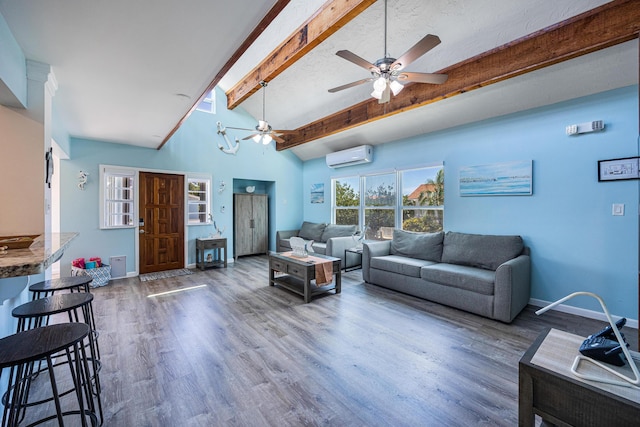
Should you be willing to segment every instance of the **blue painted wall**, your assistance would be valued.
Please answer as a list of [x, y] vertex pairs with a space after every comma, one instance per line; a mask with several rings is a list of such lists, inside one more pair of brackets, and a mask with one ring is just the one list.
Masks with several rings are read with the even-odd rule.
[[[148, 170], [156, 170], [208, 174], [212, 175], [212, 213], [219, 228], [226, 227], [223, 237], [227, 237], [229, 254], [233, 254], [232, 227], [234, 179], [244, 182], [268, 182], [270, 198], [270, 247], [275, 249], [275, 230], [301, 223], [302, 219], [301, 200], [302, 162], [290, 152], [276, 152], [273, 143], [269, 146], [259, 145], [251, 141], [242, 141], [237, 155], [228, 155], [218, 149], [218, 141], [223, 141], [216, 131], [216, 123], [219, 119], [226, 126], [253, 128], [256, 121], [242, 110], [228, 112], [224, 92], [217, 91], [217, 115], [195, 111], [161, 150], [151, 149], [72, 138], [70, 142], [71, 159], [61, 161], [61, 231], [78, 231], [80, 235], [63, 256], [62, 272], [69, 271], [71, 260], [80, 257], [100, 256], [105, 261], [111, 256], [127, 255], [127, 273], [135, 272], [135, 240], [137, 236], [136, 229], [100, 230], [99, 225], [99, 165], [125, 166]], [[187, 263], [195, 263], [195, 238], [208, 236], [214, 231], [211, 225], [188, 226], [189, 251]], [[80, 170], [89, 172], [89, 181], [84, 191], [79, 190], [77, 177]], [[221, 193], [217, 192], [220, 181], [226, 182], [226, 189]], [[246, 133], [231, 134], [232, 135], [243, 137]]]
[[[304, 219], [314, 221], [328, 221], [331, 214], [331, 178], [411, 167], [443, 160], [445, 169], [445, 229], [471, 233], [520, 234], [532, 251], [532, 298], [547, 301], [553, 301], [577, 290], [591, 291], [603, 296], [611, 312], [638, 320], [638, 215], [640, 180], [598, 183], [597, 178], [597, 160], [638, 156], [638, 86], [633, 86], [566, 102], [374, 147], [374, 163], [339, 169], [329, 169], [322, 158], [304, 164]], [[460, 167], [503, 162], [515, 160], [533, 160], [533, 196], [459, 197], [457, 181]], [[569, 137], [564, 134], [566, 125], [604, 119], [606, 131]], [[325, 183], [325, 204], [311, 204], [309, 190], [314, 183]], [[583, 297], [567, 303], [582, 308], [600, 311], [595, 302]], [[625, 203], [625, 216], [612, 216], [612, 203]]]
[[26, 60], [24, 54], [12, 34], [3, 16], [0, 13], [0, 89], [7, 98], [4, 102], [9, 102], [12, 107], [27, 107], [27, 89], [26, 66]]

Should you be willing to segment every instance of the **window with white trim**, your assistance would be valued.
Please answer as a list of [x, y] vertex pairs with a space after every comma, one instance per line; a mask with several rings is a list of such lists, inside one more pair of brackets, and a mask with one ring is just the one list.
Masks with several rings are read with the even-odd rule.
[[356, 224], [362, 230], [366, 225], [366, 239], [384, 240], [392, 238], [394, 228], [419, 232], [434, 232], [443, 230], [444, 204], [444, 169], [442, 163], [411, 169], [406, 169], [367, 175], [332, 178], [332, 206], [333, 222], [337, 224]]
[[134, 227], [135, 223], [135, 186], [134, 186], [136, 174], [135, 170], [108, 168], [101, 169], [101, 186], [102, 190], [101, 205], [101, 228], [107, 229], [114, 228], [123, 228]]
[[203, 100], [199, 102], [196, 108], [197, 110], [212, 114], [216, 114], [216, 105], [215, 88], [208, 92]]
[[210, 204], [211, 184], [211, 180], [207, 178], [194, 178], [187, 178], [188, 184], [188, 221], [189, 225], [200, 224], [207, 224], [211, 222]]

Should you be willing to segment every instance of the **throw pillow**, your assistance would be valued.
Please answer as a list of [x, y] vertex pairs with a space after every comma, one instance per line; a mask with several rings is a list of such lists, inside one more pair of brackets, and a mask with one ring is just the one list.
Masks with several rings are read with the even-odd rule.
[[394, 229], [390, 252], [391, 254], [405, 256], [435, 262], [440, 262], [442, 256], [444, 232], [428, 233], [420, 233]]
[[447, 232], [444, 239], [444, 244], [442, 256], [442, 262], [447, 263], [472, 266], [494, 271], [503, 263], [518, 256], [522, 253], [524, 246], [523, 240], [520, 236], [510, 235], [482, 235], [453, 232]]
[[321, 241], [322, 234], [325, 228], [326, 224], [322, 223], [318, 223], [308, 222], [304, 221], [297, 236], [307, 240]]
[[329, 238], [338, 237], [348, 237], [353, 235], [356, 231], [357, 227], [354, 225], [345, 225], [327, 224], [322, 234], [321, 242], [327, 242]]

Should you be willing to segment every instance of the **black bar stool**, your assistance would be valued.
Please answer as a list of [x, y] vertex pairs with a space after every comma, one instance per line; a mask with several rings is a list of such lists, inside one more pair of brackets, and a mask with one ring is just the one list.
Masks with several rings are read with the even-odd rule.
[[[89, 326], [83, 323], [64, 323], [34, 329], [22, 332], [0, 339], [0, 375], [3, 368], [10, 368], [7, 392], [3, 396], [4, 407], [2, 425], [14, 427], [24, 418], [28, 407], [36, 405], [28, 402], [28, 391], [32, 376], [34, 362], [46, 360], [52, 396], [37, 403], [54, 401], [57, 414], [47, 416], [30, 424], [31, 426], [57, 419], [59, 425], [64, 426], [63, 417], [76, 414], [80, 416], [82, 426], [87, 426], [87, 415], [90, 419], [93, 427], [97, 424], [88, 374], [89, 370], [85, 349], [81, 343], [90, 333]], [[60, 358], [65, 356], [77, 401], [77, 409], [63, 411], [54, 368], [53, 357]], [[87, 405], [85, 409], [85, 397]]]
[[64, 277], [62, 278], [46, 280], [41, 282], [36, 283], [30, 286], [29, 289], [33, 294], [33, 299], [36, 299], [52, 295], [57, 291], [67, 290], [70, 292], [90, 292], [90, 284], [93, 280], [91, 276], [85, 275], [80, 276]]
[[[69, 322], [88, 324], [90, 329], [87, 346], [89, 347], [92, 371], [90, 377], [92, 384], [96, 387], [92, 394], [96, 396], [101, 422], [104, 421], [101, 400], [101, 386], [99, 378], [99, 372], [101, 367], [98, 340], [98, 334], [95, 328], [95, 323], [91, 306], [93, 299], [93, 294], [84, 292], [57, 294], [27, 302], [13, 309], [12, 316], [18, 319], [17, 333], [45, 326], [50, 316], [67, 312]], [[39, 368], [34, 374], [38, 374]]]

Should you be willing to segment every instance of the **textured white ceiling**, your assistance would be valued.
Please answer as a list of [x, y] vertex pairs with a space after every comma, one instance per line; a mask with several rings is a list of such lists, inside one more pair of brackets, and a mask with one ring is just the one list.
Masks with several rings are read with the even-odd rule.
[[57, 112], [72, 136], [152, 147], [157, 147], [204, 91], [215, 75], [274, 4], [269, 1], [239, 0], [228, 1], [194, 0], [177, 1], [173, 0], [0, 0], [0, 11], [27, 58], [51, 65], [59, 85], [55, 98]]
[[[152, 147], [157, 147], [202, 93], [212, 79], [272, 6], [275, 1], [143, 0], [0, 0], [0, 11], [28, 58], [51, 64], [60, 86], [56, 96], [57, 113], [73, 136]], [[559, 101], [638, 82], [638, 45], [634, 41], [478, 90], [291, 149], [303, 160], [318, 157], [328, 152], [367, 142], [375, 144]], [[606, 3], [602, 0], [406, 0], [389, 0], [388, 53], [396, 58], [428, 33], [440, 36], [442, 43], [405, 69], [409, 71], [433, 72]], [[365, 85], [330, 94], [327, 89], [368, 77], [368, 72], [335, 55], [336, 50], [347, 49], [372, 62], [383, 57], [383, 1], [378, 1], [268, 84], [266, 120], [276, 129], [293, 129], [367, 99], [372, 88]], [[321, 0], [293, 0], [219, 84], [228, 90], [325, 3]], [[256, 118], [262, 117], [262, 95], [259, 91], [241, 105]]]

